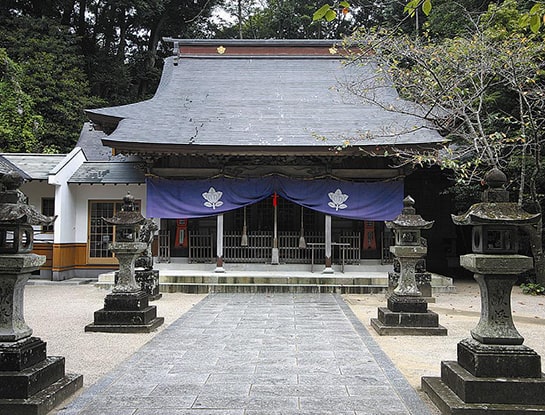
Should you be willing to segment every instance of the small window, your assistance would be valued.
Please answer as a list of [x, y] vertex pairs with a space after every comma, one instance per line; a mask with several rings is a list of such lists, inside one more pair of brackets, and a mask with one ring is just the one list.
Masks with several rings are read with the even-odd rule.
[[[53, 216], [55, 215], [54, 208], [55, 203], [54, 202], [54, 198], [42, 198], [41, 205], [41, 211], [43, 215], [48, 216]], [[54, 228], [53, 222], [52, 224], [42, 226], [42, 232], [50, 233], [53, 232]]]

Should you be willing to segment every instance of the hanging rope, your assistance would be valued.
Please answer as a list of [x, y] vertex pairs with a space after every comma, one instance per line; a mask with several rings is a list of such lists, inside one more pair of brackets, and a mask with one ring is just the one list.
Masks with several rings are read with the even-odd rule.
[[241, 246], [243, 247], [247, 247], [248, 245], [247, 227], [246, 208], [246, 207], [243, 208], [244, 215], [243, 230], [242, 228]]
[[299, 248], [304, 249], [307, 247], [306, 242], [304, 235], [304, 231], [303, 214], [304, 208], [305, 207], [301, 206], [301, 225], [299, 243]]

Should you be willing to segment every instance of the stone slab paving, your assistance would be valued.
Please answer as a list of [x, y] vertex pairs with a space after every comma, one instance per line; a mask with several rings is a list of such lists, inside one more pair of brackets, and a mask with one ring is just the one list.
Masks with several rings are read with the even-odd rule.
[[379, 347], [340, 296], [332, 294], [211, 294], [172, 324], [141, 349], [60, 411], [59, 415], [344, 415], [429, 415], [430, 411]]

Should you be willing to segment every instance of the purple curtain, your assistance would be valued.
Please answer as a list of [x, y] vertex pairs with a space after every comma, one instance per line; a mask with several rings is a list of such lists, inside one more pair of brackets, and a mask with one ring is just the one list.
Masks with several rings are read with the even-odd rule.
[[273, 176], [264, 178], [248, 179], [232, 179], [222, 178], [206, 180], [187, 180], [147, 179], [147, 216], [159, 218], [192, 218], [213, 216], [259, 202], [275, 192], [280, 196], [296, 204], [327, 214], [351, 219], [377, 221], [392, 220], [399, 215], [403, 206], [403, 181], [362, 183], [348, 182], [330, 179], [304, 180]]

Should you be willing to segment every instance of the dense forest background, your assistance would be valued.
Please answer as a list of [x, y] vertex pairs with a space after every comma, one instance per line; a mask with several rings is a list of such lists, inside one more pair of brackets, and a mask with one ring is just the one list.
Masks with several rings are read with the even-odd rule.
[[[67, 152], [74, 146], [84, 119], [83, 109], [100, 106], [120, 105], [146, 99], [152, 96], [159, 81], [162, 68], [162, 58], [170, 54], [171, 45], [163, 44], [162, 36], [189, 38], [337, 38], [351, 33], [357, 28], [388, 27], [408, 33], [416, 31], [415, 19], [409, 18], [403, 10], [405, 2], [393, 0], [353, 0], [349, 15], [340, 14], [333, 22], [313, 21], [312, 16], [324, 1], [292, 0], [72, 0], [0, 0], [0, 152]], [[459, 8], [463, 9], [474, 15], [484, 12], [492, 2], [483, 0], [462, 0], [456, 3], [446, 0], [434, 0], [434, 11], [428, 19], [421, 15], [418, 28], [442, 37], [459, 35], [464, 26], [461, 22]]]

